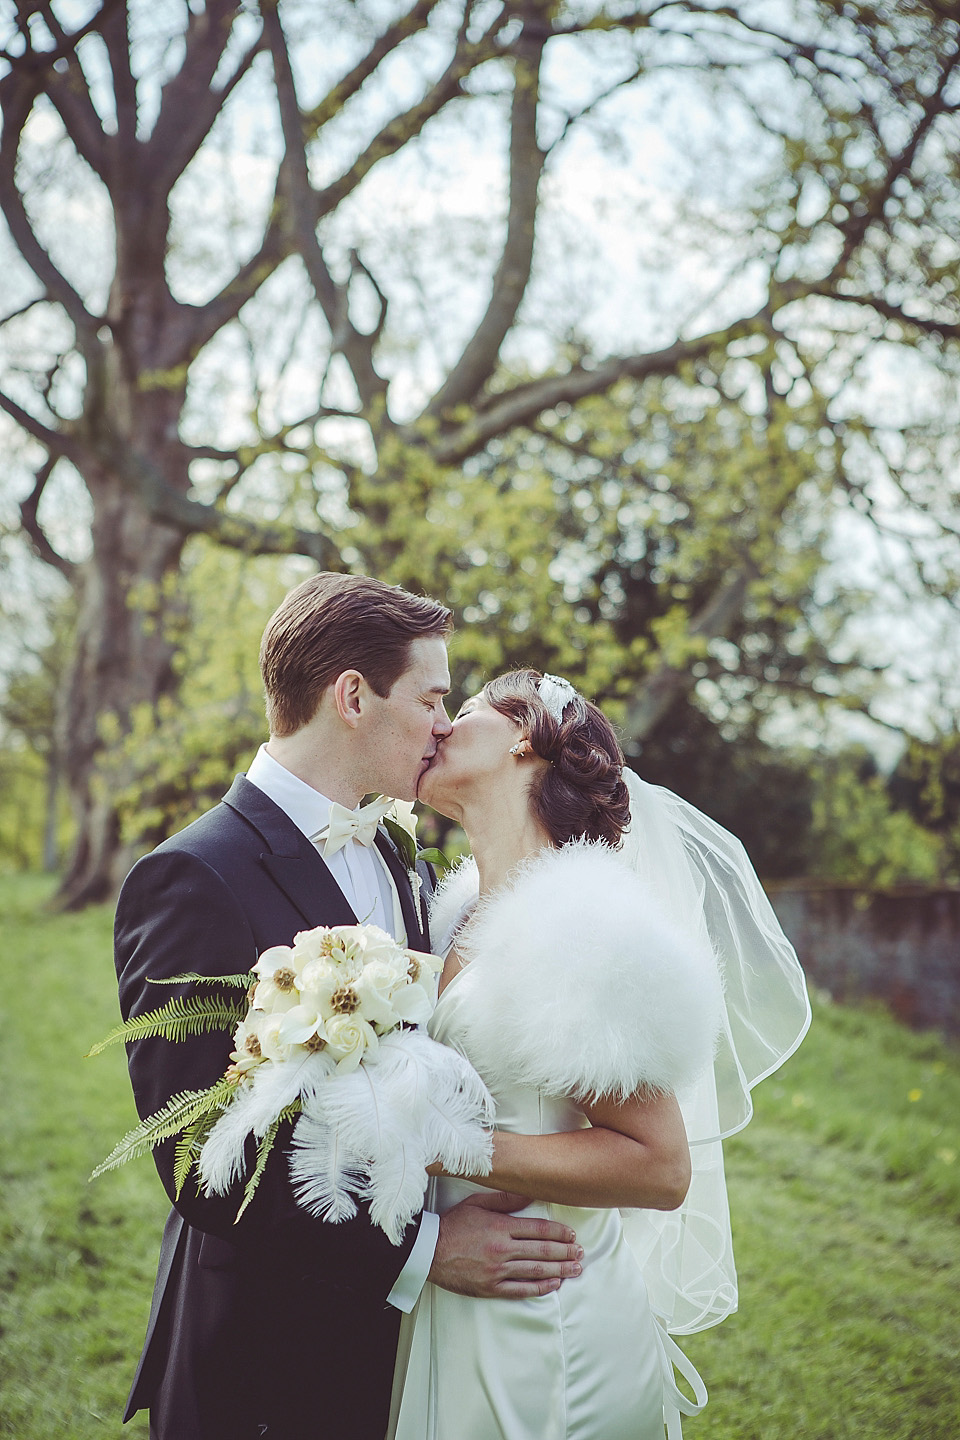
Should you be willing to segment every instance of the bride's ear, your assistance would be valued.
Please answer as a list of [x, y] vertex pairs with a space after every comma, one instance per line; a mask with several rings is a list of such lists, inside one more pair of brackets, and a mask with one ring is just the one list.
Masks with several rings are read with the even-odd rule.
[[509, 753], [520, 759], [533, 753], [531, 744], [529, 738], [524, 737], [510, 748]]

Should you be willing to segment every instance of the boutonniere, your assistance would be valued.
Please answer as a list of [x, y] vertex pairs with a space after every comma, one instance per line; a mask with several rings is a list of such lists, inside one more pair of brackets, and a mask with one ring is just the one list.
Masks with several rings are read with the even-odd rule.
[[[418, 817], [414, 809], [414, 802], [394, 800], [391, 809], [384, 816], [383, 823], [405, 866], [411, 873], [411, 880], [419, 894], [420, 878], [416, 872], [416, 863], [421, 860], [445, 869], [449, 864], [442, 851], [435, 847], [419, 848], [416, 834]], [[379, 797], [382, 801], [388, 797]]]

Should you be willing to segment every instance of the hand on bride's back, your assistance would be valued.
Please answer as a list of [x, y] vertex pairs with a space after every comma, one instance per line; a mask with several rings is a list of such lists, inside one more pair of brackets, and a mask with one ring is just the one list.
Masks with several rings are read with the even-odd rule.
[[439, 1237], [429, 1279], [443, 1288], [461, 1294], [486, 1298], [528, 1298], [557, 1290], [564, 1279], [577, 1277], [581, 1272], [582, 1249], [577, 1245], [575, 1233], [565, 1224], [510, 1213], [530, 1203], [526, 1197], [498, 1192], [468, 1197], [441, 1217]]

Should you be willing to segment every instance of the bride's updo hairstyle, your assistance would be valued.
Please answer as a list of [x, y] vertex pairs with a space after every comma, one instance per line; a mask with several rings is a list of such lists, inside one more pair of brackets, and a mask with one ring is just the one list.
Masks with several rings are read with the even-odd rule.
[[531, 787], [530, 798], [535, 816], [557, 846], [582, 837], [617, 846], [630, 821], [628, 791], [621, 775], [624, 757], [611, 724], [597, 707], [576, 693], [564, 707], [562, 721], [556, 721], [537, 691], [542, 677], [538, 671], [527, 669], [511, 671], [488, 682], [481, 695], [493, 709], [517, 722], [535, 754], [549, 763]]

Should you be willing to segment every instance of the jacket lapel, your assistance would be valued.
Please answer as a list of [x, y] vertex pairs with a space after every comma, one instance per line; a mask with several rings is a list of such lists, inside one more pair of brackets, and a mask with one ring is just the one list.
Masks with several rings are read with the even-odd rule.
[[316, 848], [273, 801], [242, 775], [238, 774], [223, 801], [256, 829], [268, 847], [260, 857], [262, 865], [275, 884], [282, 890], [310, 927], [321, 925], [357, 924], [357, 917]]
[[429, 943], [424, 924], [420, 915], [420, 904], [415, 902], [408, 870], [401, 860], [388, 836], [379, 830], [375, 838], [375, 843], [390, 870], [396, 884], [409, 946], [415, 949], [428, 950]]

